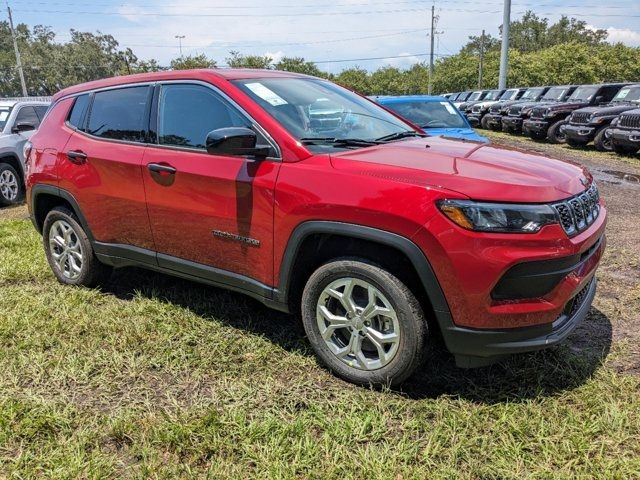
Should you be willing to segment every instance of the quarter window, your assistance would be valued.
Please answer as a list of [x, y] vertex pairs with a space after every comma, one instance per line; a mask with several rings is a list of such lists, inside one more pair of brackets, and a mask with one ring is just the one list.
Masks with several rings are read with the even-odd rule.
[[95, 93], [89, 116], [87, 133], [104, 138], [138, 142], [143, 142], [145, 138], [149, 86], [139, 86], [103, 91]]
[[89, 94], [83, 94], [85, 95], [78, 96], [75, 101], [69, 116], [68, 122], [72, 126], [82, 130], [84, 126], [84, 120], [87, 108], [89, 101]]
[[[211, 89], [201, 85], [183, 84], [164, 85], [161, 92], [158, 111], [158, 137], [159, 144], [200, 149], [205, 149], [207, 133], [222, 128], [243, 126], [251, 128], [251, 122], [234, 107], [221, 96]], [[258, 143], [267, 144], [266, 140], [258, 133]]]

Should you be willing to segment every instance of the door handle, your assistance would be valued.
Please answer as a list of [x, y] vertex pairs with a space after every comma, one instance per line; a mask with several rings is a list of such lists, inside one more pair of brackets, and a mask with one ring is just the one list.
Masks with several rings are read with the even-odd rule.
[[164, 174], [174, 175], [177, 171], [177, 169], [169, 165], [165, 165], [153, 163], [151, 163], [147, 165], [147, 167], [150, 171], [155, 173]]
[[79, 150], [76, 151], [72, 150], [66, 153], [68, 160], [73, 163], [79, 165], [86, 163], [87, 159], [87, 154]]

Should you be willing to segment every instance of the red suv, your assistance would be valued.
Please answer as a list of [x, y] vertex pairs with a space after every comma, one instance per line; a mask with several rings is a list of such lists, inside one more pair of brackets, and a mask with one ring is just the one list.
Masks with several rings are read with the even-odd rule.
[[92, 286], [105, 279], [114, 267], [139, 266], [245, 293], [280, 311], [301, 313], [308, 338], [319, 358], [336, 374], [358, 384], [402, 383], [419, 365], [422, 355], [438, 331], [460, 366], [483, 366], [505, 355], [547, 347], [563, 340], [588, 313], [596, 288], [595, 272], [605, 245], [606, 210], [590, 173], [579, 166], [531, 153], [472, 142], [427, 136], [413, 125], [365, 98], [322, 79], [276, 71], [219, 69], [153, 73], [108, 79], [71, 87], [58, 93], [43, 123], [27, 147], [28, 204], [34, 225], [43, 235], [46, 256], [56, 277], [65, 284]]

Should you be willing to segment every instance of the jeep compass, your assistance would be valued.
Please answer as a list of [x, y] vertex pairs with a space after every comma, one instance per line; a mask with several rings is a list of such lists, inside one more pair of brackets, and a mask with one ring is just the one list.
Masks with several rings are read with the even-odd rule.
[[300, 314], [308, 339], [321, 362], [340, 377], [361, 385], [399, 384], [414, 373], [438, 332], [460, 367], [487, 365], [509, 354], [545, 348], [563, 341], [586, 316], [596, 291], [595, 272], [605, 245], [606, 208], [590, 173], [585, 168], [536, 154], [492, 145], [430, 136], [374, 102], [323, 79], [279, 71], [217, 69], [161, 72], [105, 79], [68, 88], [56, 94], [48, 115], [25, 149], [27, 164], [27, 200], [33, 224], [42, 234], [45, 254], [55, 277], [64, 284], [92, 287], [107, 279], [113, 268], [136, 266], [241, 292], [277, 310]]

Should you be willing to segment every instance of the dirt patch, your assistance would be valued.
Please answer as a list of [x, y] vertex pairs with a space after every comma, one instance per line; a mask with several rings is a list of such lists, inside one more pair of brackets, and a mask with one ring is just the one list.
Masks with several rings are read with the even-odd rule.
[[0, 208], [0, 220], [10, 220], [27, 219], [29, 218], [28, 211], [25, 205], [18, 205], [16, 206]]

